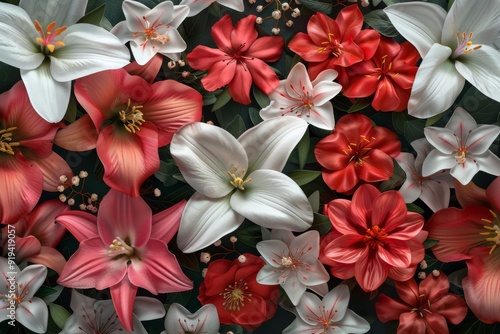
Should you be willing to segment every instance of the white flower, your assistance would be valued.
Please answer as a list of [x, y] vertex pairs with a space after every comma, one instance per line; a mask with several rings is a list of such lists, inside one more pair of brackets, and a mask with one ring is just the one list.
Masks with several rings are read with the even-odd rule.
[[192, 314], [181, 305], [176, 303], [172, 303], [169, 308], [164, 323], [166, 331], [164, 331], [160, 334], [180, 333], [203, 334], [217, 334], [219, 329], [220, 324], [216, 307], [212, 304], [207, 304], [202, 307], [196, 312]]
[[256, 246], [259, 252], [267, 263], [258, 273], [256, 278], [258, 283], [266, 285], [281, 285], [294, 305], [298, 304], [307, 287], [319, 285], [328, 282], [330, 276], [322, 264], [318, 259], [319, 255], [319, 247], [320, 237], [318, 232], [314, 230], [309, 231], [295, 237], [292, 232], [273, 230], [272, 233], [273, 240], [267, 240], [259, 242]]
[[222, 5], [237, 11], [242, 12], [244, 11], [244, 7], [243, 0], [182, 0], [180, 5], [185, 5], [189, 6], [190, 10], [189, 15], [187, 15], [191, 17], [196, 15], [206, 8], [214, 2], [217, 2]]
[[271, 104], [260, 111], [260, 115], [264, 120], [280, 116], [288, 116], [299, 117], [305, 120], [312, 125], [322, 129], [333, 130], [335, 123], [333, 108], [330, 100], [338, 94], [342, 89], [341, 85], [332, 81], [337, 78], [338, 73], [334, 70], [324, 70], [311, 82], [305, 66], [301, 63], [297, 63], [290, 72], [286, 80], [281, 80], [278, 86], [269, 96]]
[[284, 330], [282, 334], [297, 334], [301, 333], [320, 334], [353, 333], [365, 333], [369, 331], [370, 327], [368, 322], [349, 309], [347, 308], [350, 296], [349, 290], [346, 285], [341, 284], [334, 288], [324, 297], [322, 301], [314, 294], [305, 292], [296, 309], [298, 316], [291, 325]]
[[40, 298], [34, 296], [45, 280], [47, 275], [47, 268], [42, 265], [30, 265], [21, 271], [16, 264], [10, 264], [6, 258], [0, 258], [0, 322], [15, 320], [30, 330], [37, 333], [46, 333], [48, 320], [48, 309], [46, 303]]
[[500, 1], [496, 0], [473, 1], [467, 0], [455, 0], [448, 14], [440, 5], [427, 2], [411, 2], [394, 4], [384, 9], [392, 23], [402, 36], [415, 46], [423, 59], [415, 78], [408, 106], [408, 111], [410, 115], [421, 118], [427, 118], [438, 114], [449, 108], [455, 100], [463, 88], [466, 80], [484, 94], [496, 101], [500, 101], [500, 52], [492, 46], [500, 31]]
[[165, 1], [160, 3], [152, 9], [139, 2], [130, 0], [126, 0], [122, 3], [122, 7], [126, 20], [119, 23], [110, 31], [119, 38], [122, 43], [130, 42], [131, 50], [136, 62], [140, 65], [144, 65], [158, 53], [168, 57], [174, 60], [179, 60], [179, 53], [185, 50], [187, 46], [177, 30], [177, 28], [187, 16], [190, 9], [186, 6], [174, 6], [171, 1]]
[[129, 63], [130, 54], [128, 50], [113, 34], [98, 26], [76, 22], [84, 15], [87, 2], [86, 0], [78, 1], [52, 0], [43, 1], [35, 0], [20, 0], [19, 7], [10, 4], [0, 3], [0, 61], [4, 62], [21, 70], [21, 77], [25, 85], [31, 102], [34, 108], [40, 116], [49, 122], [59, 122], [64, 116], [68, 106], [71, 89], [71, 81], [104, 70], [120, 68]]
[[151, 320], [162, 318], [165, 314], [165, 310], [162, 303], [155, 298], [145, 297], [136, 297], [133, 306], [133, 332], [127, 332], [118, 319], [112, 300], [96, 300], [79, 293], [73, 288], [70, 307], [75, 312], [67, 319], [64, 327], [60, 334], [91, 333], [119, 333], [148, 334], [141, 322]]
[[490, 151], [488, 149], [500, 133], [500, 127], [496, 125], [478, 125], [472, 116], [463, 109], [458, 106], [444, 128], [430, 127], [424, 128], [424, 133], [427, 139], [435, 149], [430, 152], [423, 162], [422, 171], [422, 176], [428, 176], [437, 172], [443, 169], [450, 169], [450, 174], [462, 184], [467, 185], [478, 171], [482, 171], [496, 176], [500, 175], [500, 159]]
[[434, 148], [425, 138], [421, 138], [412, 142], [411, 145], [417, 153], [416, 160], [412, 153], [402, 152], [395, 158], [406, 174], [406, 179], [399, 191], [403, 197], [406, 203], [412, 203], [419, 198], [434, 212], [449, 206], [450, 192], [450, 188], [453, 187], [453, 179], [447, 171], [441, 170], [436, 173], [426, 177], [422, 177], [422, 168], [423, 162], [426, 157]]
[[301, 188], [291, 179], [280, 172], [283, 168], [291, 152], [303, 135], [308, 124], [299, 118], [280, 117], [264, 121], [242, 134], [237, 140], [228, 132], [216, 126], [203, 123], [191, 123], [180, 128], [174, 135], [170, 147], [171, 153], [185, 180], [197, 191], [189, 200], [184, 210], [180, 224], [177, 241], [181, 250], [188, 253], [204, 248], [239, 227], [245, 218], [263, 227], [299, 231], [304, 231], [312, 225], [313, 216], [311, 206]]

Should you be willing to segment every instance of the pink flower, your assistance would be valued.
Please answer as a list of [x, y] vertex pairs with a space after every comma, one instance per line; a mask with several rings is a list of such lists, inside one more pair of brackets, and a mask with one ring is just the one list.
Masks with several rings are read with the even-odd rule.
[[[66, 230], [62, 225], [54, 224], [54, 220], [57, 215], [70, 210], [70, 207], [58, 200], [50, 200], [44, 202], [36, 207], [33, 211], [26, 216], [22, 218], [14, 225], [15, 236], [15, 254], [17, 263], [21, 263], [25, 261], [43, 265], [54, 270], [60, 274], [66, 262], [65, 258], [60, 252], [55, 249], [65, 234]], [[7, 231], [13, 229], [6, 226], [1, 231], [3, 250], [4, 257], [8, 252], [8, 239]]]
[[486, 323], [500, 322], [500, 301], [497, 296], [500, 288], [500, 241], [500, 222], [498, 214], [500, 213], [500, 177], [497, 177], [485, 190], [479, 188], [472, 183], [464, 187], [459, 182], [455, 182], [457, 197], [464, 209], [446, 208], [435, 213], [426, 224], [430, 239], [439, 240], [439, 243], [431, 248], [437, 259], [443, 262], [450, 262], [464, 260], [468, 268], [467, 276], [462, 280], [466, 302], [479, 320]]
[[188, 54], [187, 59], [191, 67], [201, 70], [208, 70], [208, 75], [200, 81], [207, 91], [213, 91], [224, 86], [228, 85], [230, 95], [237, 102], [243, 104], [250, 104], [251, 100], [249, 95], [252, 82], [262, 91], [266, 94], [270, 94], [279, 84], [279, 80], [276, 74], [265, 62], [273, 62], [278, 60], [281, 56], [284, 46], [283, 38], [275, 36], [258, 37], [258, 33], [254, 27], [256, 16], [250, 15], [240, 20], [234, 28], [229, 14], [225, 16], [212, 26], [212, 37], [219, 49], [215, 49], [204, 46], [197, 46], [192, 52]]
[[413, 333], [418, 333], [435, 334], [433, 333], [445, 334], [449, 333], [447, 321], [453, 324], [458, 324], [464, 319], [467, 314], [467, 307], [465, 301], [461, 298], [449, 292], [449, 280], [445, 274], [436, 271], [437, 275], [433, 274], [428, 275], [418, 286], [413, 278], [404, 282], [395, 282], [395, 286], [398, 294], [402, 301], [396, 300], [382, 293], [378, 298], [376, 304], [376, 311], [379, 318], [383, 323], [392, 320], [399, 320], [398, 334]]
[[320, 256], [320, 260], [331, 267], [332, 274], [342, 279], [346, 279], [354, 276], [364, 291], [372, 291], [378, 288], [385, 280], [389, 276], [395, 280], [407, 280], [414, 274], [416, 265], [424, 258], [424, 248], [422, 242], [427, 234], [421, 231], [425, 219], [419, 214], [407, 211], [405, 202], [398, 191], [389, 191], [382, 193], [373, 186], [365, 184], [359, 187], [353, 195], [352, 200], [338, 199], [333, 200], [328, 204], [327, 213], [332, 223], [332, 233], [323, 240]]
[[133, 306], [138, 287], [144, 288], [153, 294], [184, 291], [192, 289], [192, 283], [183, 273], [174, 255], [170, 253], [166, 245], [177, 232], [180, 218], [185, 202], [181, 202], [172, 207], [152, 216], [150, 207], [139, 197], [134, 198], [112, 189], [102, 200], [97, 217], [83, 211], [73, 211], [59, 215], [56, 220], [70, 231], [80, 243], [80, 247], [68, 261], [61, 274], [58, 283], [63, 286], [75, 288], [95, 288], [99, 290], [109, 288], [118, 317], [126, 330], [133, 331]]
[[38, 115], [30, 103], [24, 84], [20, 81], [13, 86], [9, 91], [0, 94], [0, 160], [0, 222], [4, 224], [13, 224], [32, 210], [40, 198], [42, 190], [49, 191], [55, 191], [59, 181], [59, 176], [63, 174], [68, 175], [72, 174], [70, 167], [61, 157], [52, 151], [52, 141], [60, 125], [47, 122]]
[[[357, 5], [351, 5], [342, 9], [335, 20], [321, 13], [311, 16], [307, 26], [307, 34], [299, 32], [289, 43], [289, 48], [300, 56], [301, 58], [310, 63], [308, 69], [311, 79], [315, 79], [320, 72], [326, 69], [334, 69], [338, 70], [338, 67], [347, 67], [364, 60], [370, 59], [374, 54], [380, 40], [380, 34], [374, 30], [365, 29], [361, 30], [363, 23], [363, 15]], [[340, 83], [345, 84], [342, 80]]]
[[[82, 117], [76, 122], [63, 130], [66, 141], [59, 137], [57, 143], [67, 149], [76, 150], [90, 150], [97, 144], [97, 153], [104, 166], [104, 180], [111, 188], [119, 190], [131, 196], [138, 196], [141, 184], [159, 168], [160, 162], [157, 148], [169, 144], [175, 131], [184, 124], [201, 120], [202, 95], [189, 87], [173, 80], [165, 80], [150, 84], [139, 76], [131, 75], [124, 69], [101, 72], [78, 80], [75, 84], [75, 95], [88, 114]], [[98, 134], [97, 141], [88, 135], [91, 128], [96, 128]], [[157, 64], [157, 58], [153, 58], [152, 62]], [[157, 69], [156, 65], [151, 67], [152, 70]], [[151, 78], [148, 72], [143, 74]]]

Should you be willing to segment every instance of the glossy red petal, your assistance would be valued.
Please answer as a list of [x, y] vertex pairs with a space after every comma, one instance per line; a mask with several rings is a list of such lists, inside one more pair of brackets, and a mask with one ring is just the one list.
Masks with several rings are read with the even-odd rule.
[[129, 74], [139, 76], [149, 83], [153, 83], [153, 82], [161, 68], [162, 63], [164, 58], [162, 54], [157, 54], [152, 58], [144, 65], [140, 65], [135, 61], [124, 67], [124, 68]]
[[380, 294], [375, 304], [376, 312], [379, 319], [384, 323], [393, 320], [398, 320], [401, 314], [409, 311], [410, 306], [406, 304], [392, 298], [384, 294]]
[[265, 63], [259, 59], [249, 60], [244, 62], [250, 72], [252, 80], [258, 88], [266, 94], [270, 94], [279, 84], [279, 80], [275, 72]]
[[210, 48], [205, 46], [199, 45], [194, 48], [187, 56], [187, 60], [190, 66], [195, 69], [202, 70], [207, 70], [211, 68], [215, 63], [220, 62], [224, 59], [228, 59], [228, 56], [222, 51], [218, 49]]
[[215, 62], [211, 67], [206, 77], [202, 78], [201, 81], [204, 87], [208, 91], [214, 91], [218, 89], [227, 85], [235, 80], [238, 62], [228, 58], [227, 60]]
[[133, 311], [134, 301], [136, 297], [137, 290], [137, 286], [135, 286], [125, 277], [122, 281], [115, 285], [110, 288], [110, 292], [115, 309], [118, 317], [121, 323], [126, 331], [130, 332], [134, 331], [133, 324]]
[[382, 285], [386, 279], [389, 271], [389, 266], [376, 255], [373, 251], [370, 251], [366, 253], [366, 255], [361, 257], [355, 264], [355, 274], [356, 280], [361, 287], [365, 292], [373, 291]]
[[380, 42], [380, 35], [377, 31], [370, 29], [363, 29], [358, 35], [355, 40], [356, 44], [361, 48], [364, 54], [364, 60], [367, 60], [373, 57], [375, 53]]
[[26, 152], [25, 156], [28, 161], [36, 165], [42, 173], [44, 182], [43, 185], [43, 190], [51, 192], [57, 192], [57, 187], [60, 183], [59, 179], [62, 174], [68, 177], [72, 176], [72, 171], [65, 159], [64, 159], [55, 152], [51, 152], [48, 156], [41, 158], [33, 154]]
[[332, 172], [328, 170], [322, 170], [322, 176], [324, 181], [331, 189], [341, 193], [346, 193], [350, 192], [358, 185], [359, 179], [353, 164], [349, 164], [345, 169], [337, 171]]
[[[288, 46], [291, 50], [299, 55], [303, 59], [309, 62], [315, 63], [319, 62], [323, 62], [329, 59], [329, 52], [318, 52], [320, 47], [314, 43], [310, 36], [304, 33], [298, 32], [289, 43]], [[313, 79], [317, 76], [315, 74], [314, 77], [312, 75], [311, 79]]]
[[[373, 226], [378, 226], [385, 229], [386, 233], [392, 236], [392, 231], [405, 221], [407, 216], [407, 210], [406, 205], [400, 193], [393, 190], [382, 193], [378, 196], [375, 199], [371, 204], [372, 210], [371, 222]], [[415, 235], [409, 235], [406, 240], [414, 236]], [[423, 224], [423, 219], [420, 226], [421, 228]], [[414, 234], [418, 233], [418, 231]]]
[[364, 160], [362, 165], [356, 164], [355, 166], [356, 172], [359, 178], [367, 182], [377, 182], [387, 180], [393, 175], [394, 165], [391, 157], [384, 152], [377, 149], [373, 149], [367, 154], [367, 158]]
[[436, 313], [446, 318], [447, 321], [451, 323], [456, 325], [462, 322], [465, 318], [467, 314], [468, 309], [467, 305], [463, 299], [456, 295], [450, 293], [443, 296], [438, 300], [431, 303], [431, 310]]
[[345, 235], [338, 238], [333, 242], [326, 246], [324, 250], [324, 256], [329, 258], [335, 261], [343, 263], [355, 263], [363, 257], [367, 257], [368, 249], [366, 244], [363, 240], [363, 236], [359, 235]]
[[221, 50], [225, 50], [231, 46], [231, 35], [233, 30], [233, 26], [231, 18], [228, 13], [213, 25], [211, 31], [211, 35], [216, 44]]
[[397, 280], [394, 284], [398, 295], [404, 303], [405, 303], [411, 308], [418, 306], [419, 300], [419, 288], [416, 283], [414, 278], [402, 282]]
[[258, 33], [255, 27], [255, 23], [256, 15], [248, 15], [238, 21], [235, 27], [231, 33], [231, 44], [233, 50], [238, 50], [243, 53], [245, 52], [258, 37]]
[[98, 236], [97, 223], [97, 217], [87, 212], [79, 211], [75, 210], [75, 211], [66, 212], [58, 215], [55, 219], [55, 223], [64, 226], [77, 240], [77, 241], [81, 242], [87, 239], [94, 238]]
[[256, 58], [266, 62], [274, 62], [280, 59], [281, 55], [282, 55], [285, 43], [284, 39], [282, 37], [274, 36], [266, 36], [256, 39], [244, 54], [249, 57]]
[[354, 40], [360, 32], [363, 24], [363, 15], [357, 5], [350, 5], [342, 8], [337, 16], [336, 21], [339, 27], [340, 33], [342, 37], [342, 41], [349, 40]]
[[250, 69], [245, 66], [247, 65], [237, 64], [235, 70], [234, 77], [229, 84], [229, 92], [234, 101], [245, 105], [251, 103], [250, 94], [250, 89], [252, 85], [252, 74], [250, 73]]
[[364, 235], [367, 229], [377, 224], [372, 220], [374, 205], [378, 198], [381, 194], [379, 190], [372, 185], [364, 184], [359, 187], [352, 196], [351, 213], [350, 215], [353, 222], [356, 222], [360, 227], [364, 229], [363, 234]]

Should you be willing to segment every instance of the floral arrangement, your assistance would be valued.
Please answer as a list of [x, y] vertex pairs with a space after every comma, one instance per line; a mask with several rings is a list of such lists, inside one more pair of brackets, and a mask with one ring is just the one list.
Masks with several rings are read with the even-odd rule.
[[0, 333], [110, 334], [115, 333], [191, 334], [298, 333], [497, 333], [500, 314], [500, 117], [500, 0], [370, 0], [123, 0], [13, 0], [0, 2], [0, 238]]

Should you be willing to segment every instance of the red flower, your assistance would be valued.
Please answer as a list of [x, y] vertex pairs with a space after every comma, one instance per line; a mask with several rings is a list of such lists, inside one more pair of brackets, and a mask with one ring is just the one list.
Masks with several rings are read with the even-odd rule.
[[211, 92], [228, 84], [230, 96], [237, 102], [243, 104], [251, 104], [249, 95], [252, 82], [262, 91], [266, 94], [270, 94], [279, 84], [279, 80], [275, 72], [264, 62], [273, 62], [278, 60], [281, 56], [284, 46], [283, 38], [275, 36], [269, 36], [258, 38], [258, 34], [254, 26], [256, 17], [252, 14], [239, 21], [234, 28], [230, 16], [226, 15], [212, 27], [212, 37], [219, 49], [215, 49], [204, 46], [197, 46], [192, 52], [188, 54], [187, 59], [191, 67], [201, 70], [208, 70], [208, 75], [201, 80], [205, 89]]
[[373, 108], [378, 111], [401, 111], [407, 108], [408, 101], [415, 76], [418, 68], [415, 64], [420, 57], [418, 52], [408, 41], [401, 45], [389, 38], [381, 37], [380, 43], [375, 54], [371, 59], [352, 65], [347, 72], [349, 76], [349, 85], [344, 89], [343, 94], [348, 97], [353, 98], [365, 97], [375, 94], [372, 103]]
[[330, 266], [332, 274], [342, 279], [347, 279], [354, 276], [363, 290], [372, 291], [378, 288], [385, 280], [389, 276], [395, 280], [402, 281], [409, 279], [414, 273], [416, 266], [424, 257], [424, 248], [422, 243], [427, 235], [426, 231], [421, 231], [425, 219], [419, 214], [407, 211], [406, 204], [398, 191], [389, 191], [382, 193], [371, 185], [366, 184], [359, 187], [353, 195], [352, 201], [341, 199], [331, 200], [326, 210], [332, 224], [332, 232], [321, 242], [320, 261]]
[[203, 305], [208, 304], [214, 304], [217, 308], [220, 322], [224, 324], [238, 324], [248, 331], [253, 331], [265, 321], [272, 318], [277, 308], [276, 302], [279, 295], [277, 285], [262, 285], [256, 282], [256, 278], [257, 274], [266, 263], [260, 258], [251, 254], [244, 254], [245, 259], [242, 263], [239, 259], [233, 261], [225, 260], [217, 260], [210, 263], [204, 280], [200, 287], [198, 299]]
[[380, 33], [370, 29], [361, 30], [363, 23], [363, 16], [356, 4], [342, 9], [335, 20], [321, 13], [317, 13], [310, 18], [307, 27], [307, 34], [303, 33], [299, 33], [289, 42], [289, 48], [310, 63], [308, 71], [312, 80], [322, 71], [328, 68], [333, 69], [338, 69], [335, 67], [347, 67], [372, 57], [376, 51], [380, 38]]
[[397, 300], [382, 294], [378, 298], [376, 304], [376, 311], [379, 318], [382, 322], [399, 319], [400, 323], [397, 332], [398, 334], [413, 333], [432, 334], [436, 333], [445, 334], [449, 333], [447, 321], [453, 324], [459, 324], [465, 317], [467, 313], [467, 307], [465, 301], [461, 298], [449, 292], [449, 280], [445, 274], [437, 272], [436, 276], [434, 274], [428, 275], [418, 286], [413, 278], [405, 282], [395, 282], [395, 286], [398, 294], [402, 301]]
[[334, 132], [317, 143], [314, 153], [317, 160], [323, 167], [322, 176], [327, 185], [333, 190], [343, 193], [352, 192], [361, 180], [367, 182], [377, 182], [387, 180], [392, 176], [394, 167], [391, 157], [395, 157], [400, 153], [401, 143], [393, 132], [383, 127], [373, 125], [369, 118], [361, 114], [349, 114], [342, 117], [337, 123]]

